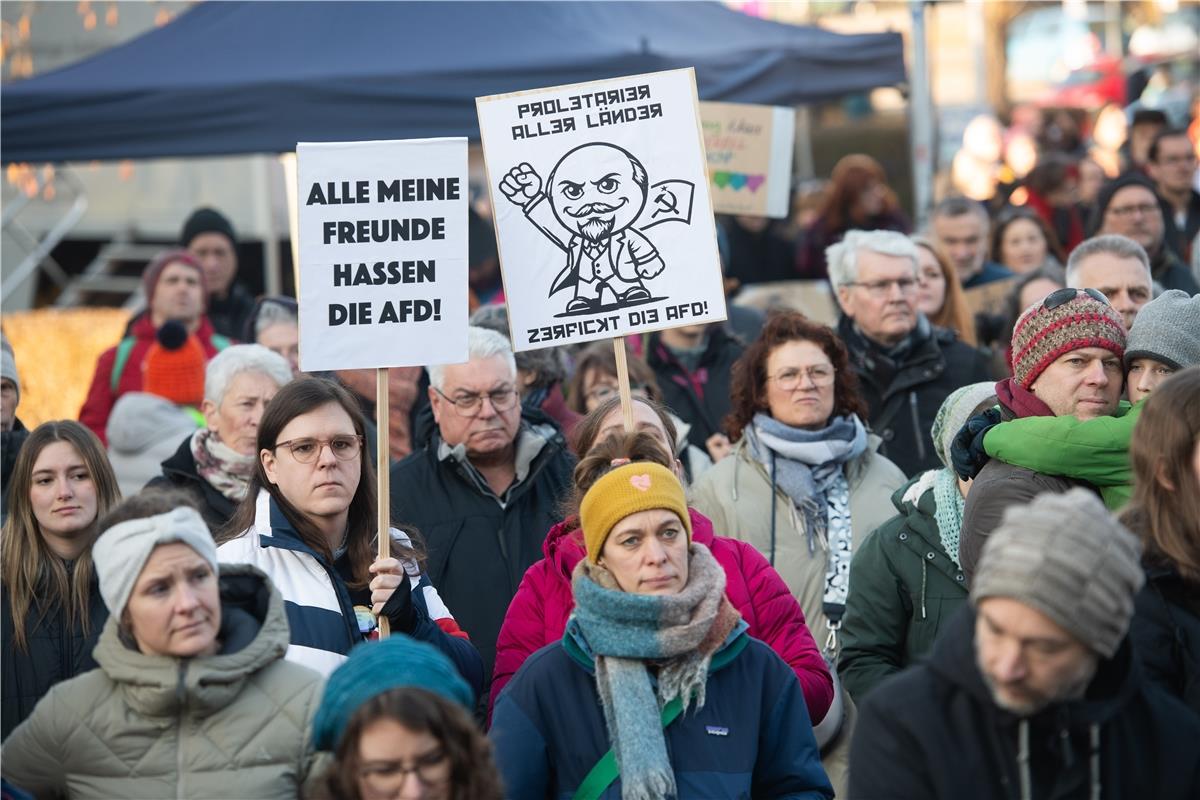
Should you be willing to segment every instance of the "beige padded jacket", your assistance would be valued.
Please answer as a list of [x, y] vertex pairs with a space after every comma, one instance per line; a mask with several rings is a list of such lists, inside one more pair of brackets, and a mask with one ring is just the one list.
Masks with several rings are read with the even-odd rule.
[[325, 765], [310, 749], [311, 721], [320, 700], [322, 680], [315, 672], [283, 659], [290, 637], [282, 598], [262, 572], [246, 565], [221, 565], [222, 652], [212, 657], [180, 659], [143, 654], [121, 643], [116, 619], [110, 617], [93, 655], [100, 667], [55, 686], [39, 703], [30, 717], [5, 740], [0, 757], [4, 778], [37, 796], [134, 800], [145, 798], [254, 798], [258, 800], [297, 798], [307, 783], [315, 786]]

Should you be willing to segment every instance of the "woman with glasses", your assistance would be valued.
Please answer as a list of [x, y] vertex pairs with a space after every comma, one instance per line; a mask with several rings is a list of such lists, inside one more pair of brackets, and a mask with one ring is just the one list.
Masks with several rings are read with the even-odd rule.
[[374, 467], [363, 451], [364, 419], [348, 392], [331, 381], [306, 377], [286, 385], [274, 396], [257, 430], [258, 456], [245, 499], [218, 540], [221, 563], [249, 563], [262, 569], [279, 589], [288, 608], [291, 637], [287, 657], [327, 675], [343, 661], [355, 645], [376, 635], [376, 617], [386, 615], [392, 630], [432, 643], [447, 653], [477, 693], [482, 685], [481, 659], [421, 570], [421, 554], [408, 534], [392, 527], [391, 558], [377, 559], [377, 499]]
[[[891, 517], [890, 495], [907, 480], [899, 468], [876, 452], [881, 440], [867, 431], [863, 420], [867, 413], [844, 345], [831, 329], [814, 323], [795, 311], [770, 316], [761, 336], [733, 367], [733, 408], [725, 424], [736, 444], [734, 452], [702, 477], [693, 488], [693, 506], [712, 521], [715, 529], [752, 543], [778, 571], [799, 602], [809, 628], [831, 662], [837, 658], [837, 632], [845, 606], [851, 557], [865, 537]], [[849, 737], [845, 735], [852, 714], [842, 720], [836, 704], [822, 725], [842, 725], [842, 734], [826, 753], [825, 764], [836, 789], [843, 790]]]
[[368, 643], [356, 649], [348, 660], [331, 675], [312, 726], [315, 748], [334, 753], [325, 781], [329, 796], [346, 800], [500, 800], [505, 796], [493, 759], [491, 746], [472, 720], [473, 693], [438, 649], [406, 637], [393, 637], [388, 640]]
[[[616, 358], [611, 341], [603, 341], [590, 344], [580, 352], [576, 360], [574, 373], [569, 384], [568, 401], [573, 409], [582, 415], [588, 414], [619, 394]], [[672, 449], [674, 456], [682, 462], [687, 480], [692, 482], [713, 465], [709, 454], [688, 441], [691, 425], [668, 410], [676, 436]], [[626, 352], [631, 390], [634, 395], [647, 398], [656, 403], [662, 403], [663, 399], [654, 374], [644, 360], [631, 352]]]

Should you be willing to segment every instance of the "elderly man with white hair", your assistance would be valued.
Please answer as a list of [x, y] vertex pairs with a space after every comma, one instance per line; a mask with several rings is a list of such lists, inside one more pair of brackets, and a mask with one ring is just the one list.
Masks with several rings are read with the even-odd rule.
[[1131, 329], [1139, 310], [1153, 299], [1154, 288], [1150, 261], [1145, 249], [1135, 240], [1119, 234], [1107, 234], [1093, 237], [1082, 242], [1072, 251], [1066, 266], [1067, 287], [1079, 289], [1096, 289], [1106, 296], [1112, 307], [1121, 314], [1127, 332]]
[[485, 675], [491, 680], [496, 642], [507, 608], [527, 568], [543, 556], [542, 543], [550, 527], [559, 521], [559, 503], [571, 489], [574, 461], [562, 437], [552, 425], [523, 418], [514, 356], [507, 339], [497, 332], [473, 326], [468, 329], [468, 362], [429, 367], [429, 394], [436, 425], [427, 442], [390, 470], [391, 509], [393, 520], [416, 526], [426, 541], [429, 576], [484, 659]]
[[888, 231], [854, 231], [826, 250], [829, 276], [843, 314], [837, 330], [849, 350], [851, 367], [859, 379], [861, 393], [868, 403], [870, 428], [884, 440], [879, 452], [895, 463], [910, 477], [940, 464], [928, 436], [941, 403], [955, 388], [990, 379], [986, 356], [957, 339], [955, 332], [933, 326], [917, 309], [918, 256], [914, 245], [904, 234]]
[[186, 489], [194, 495], [205, 521], [214, 532], [228, 522], [245, 494], [257, 457], [257, 428], [267, 404], [281, 387], [292, 379], [292, 369], [283, 357], [261, 345], [236, 345], [225, 349], [208, 363], [205, 374], [204, 399], [200, 408], [206, 424], [183, 440], [174, 454], [162, 462], [162, 475], [152, 480], [147, 486], [175, 487]]

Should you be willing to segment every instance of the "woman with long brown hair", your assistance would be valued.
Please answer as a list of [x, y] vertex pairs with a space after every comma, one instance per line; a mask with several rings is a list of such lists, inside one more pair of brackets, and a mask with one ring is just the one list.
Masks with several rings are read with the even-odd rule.
[[30, 714], [38, 701], [54, 684], [95, 667], [91, 652], [107, 617], [92, 565], [91, 548], [96, 535], [96, 521], [120, 500], [118, 484], [98, 437], [75, 421], [46, 422], [32, 432], [17, 456], [10, 485], [9, 512], [0, 541], [0, 570], [3, 582], [3, 632], [2, 715], [3, 739]]
[[971, 346], [976, 346], [977, 342], [974, 319], [968, 306], [957, 273], [939, 253], [930, 241], [922, 236], [911, 236], [911, 240], [917, 247], [919, 267], [918, 274], [918, 308], [933, 325], [955, 331], [960, 339]]
[[798, 253], [798, 270], [800, 278], [818, 280], [827, 278], [826, 248], [842, 239], [848, 230], [890, 230], [908, 234], [911, 228], [909, 221], [900, 209], [895, 193], [888, 185], [883, 168], [873, 157], [863, 154], [850, 154], [839, 160], [832, 171], [830, 183], [817, 219], [806, 231], [804, 245]]
[[1188, 704], [1195, 711], [1200, 713], [1200, 367], [1190, 367], [1166, 379], [1144, 402], [1131, 440], [1130, 453], [1134, 475], [1134, 497], [1122, 514], [1122, 521], [1142, 539], [1147, 582], [1135, 599], [1135, 615], [1130, 632], [1147, 677]]
[[327, 675], [344, 660], [353, 647], [376, 634], [376, 617], [386, 615], [393, 631], [431, 642], [447, 653], [477, 693], [483, 682], [481, 659], [420, 568], [420, 554], [409, 532], [391, 528], [393, 558], [377, 559], [377, 497], [374, 465], [363, 453], [365, 420], [348, 391], [331, 381], [308, 377], [286, 384], [271, 400], [258, 427], [258, 456], [246, 495], [230, 523], [217, 538], [221, 563], [249, 563], [262, 569], [279, 589], [288, 607], [292, 635], [287, 657]]

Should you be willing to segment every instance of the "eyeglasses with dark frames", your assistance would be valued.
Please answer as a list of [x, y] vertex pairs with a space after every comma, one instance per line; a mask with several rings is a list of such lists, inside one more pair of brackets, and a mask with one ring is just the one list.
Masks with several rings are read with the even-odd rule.
[[1110, 305], [1108, 298], [1102, 293], [1094, 288], [1078, 289], [1069, 287], [1054, 291], [1045, 297], [1042, 303], [1044, 309], [1053, 310], [1073, 300], [1082, 292], [1093, 299], [1106, 305]]
[[517, 404], [518, 392], [512, 388], [495, 390], [482, 394], [462, 394], [455, 397], [450, 397], [440, 390], [435, 388], [435, 392], [454, 406], [458, 414], [465, 417], [476, 417], [482, 409], [483, 398], [487, 398], [496, 412], [504, 412], [510, 410]]

